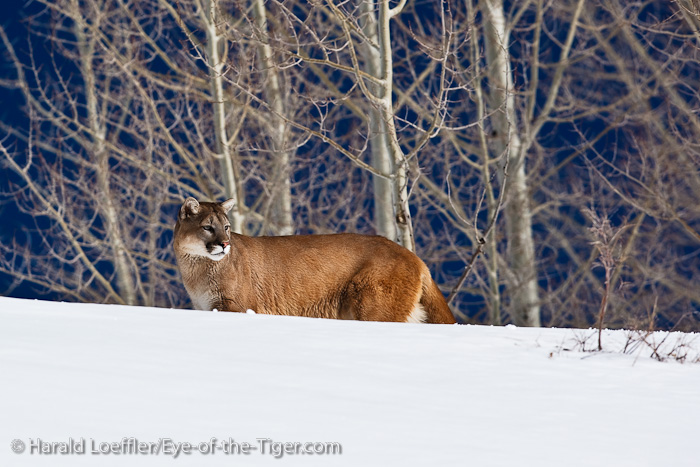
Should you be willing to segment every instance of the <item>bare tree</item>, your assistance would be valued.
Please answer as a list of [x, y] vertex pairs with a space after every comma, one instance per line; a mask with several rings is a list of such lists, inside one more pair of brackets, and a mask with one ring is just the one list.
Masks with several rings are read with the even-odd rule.
[[272, 111], [270, 127], [272, 147], [275, 158], [274, 180], [275, 194], [270, 197], [270, 204], [274, 210], [274, 217], [278, 233], [282, 235], [290, 235], [294, 233], [292, 214], [290, 159], [290, 152], [286, 147], [285, 133], [286, 125], [281, 116], [285, 114], [283, 89], [281, 85], [279, 73], [273, 60], [273, 55], [267, 23], [267, 12], [263, 0], [253, 0], [253, 11], [257, 32], [261, 35], [258, 47], [262, 73], [265, 84], [265, 97], [270, 106]]
[[[2, 82], [24, 96], [28, 124], [20, 127], [3, 122], [2, 166], [11, 169], [13, 184], [6, 197], [38, 220], [30, 242], [19, 239], [3, 252], [2, 270], [72, 299], [181, 306], [183, 295], [168, 246], [173, 214], [183, 197], [237, 198], [236, 229], [252, 234], [328, 233], [346, 230], [380, 233], [416, 251], [427, 262], [444, 291], [452, 291], [453, 311], [465, 322], [526, 325], [591, 326], [600, 315], [600, 290], [606, 290], [605, 325], [647, 327], [650, 312], [662, 327], [696, 327], [700, 297], [693, 286], [698, 274], [699, 120], [698, 21], [692, 2], [503, 1], [488, 0], [412, 2], [377, 0], [295, 2], [206, 0], [146, 3], [136, 0], [46, 1], [46, 11], [31, 21], [32, 38], [45, 37], [52, 56], [33, 49], [18, 52], [11, 39], [2, 36], [15, 77]], [[621, 255], [608, 276], [599, 268], [590, 219], [607, 218]]]
[[[386, 63], [382, 61], [379, 48], [379, 28], [377, 20], [376, 5], [374, 1], [361, 2], [362, 14], [362, 30], [366, 38], [361, 51], [369, 74], [375, 78], [381, 79], [384, 74], [382, 70]], [[382, 115], [377, 105], [369, 109], [370, 148], [372, 152], [372, 165], [382, 173], [389, 174], [394, 172], [394, 166], [387, 125], [383, 124]], [[376, 231], [380, 234], [391, 239], [398, 239], [398, 234], [394, 217], [393, 189], [391, 180], [374, 175], [373, 183]], [[367, 84], [368, 90], [377, 96], [381, 96], [385, 90], [371, 82]]]
[[[108, 145], [114, 136], [108, 132], [107, 121], [115, 116], [113, 102], [131, 98], [128, 90], [117, 97], [103, 79], [113, 79], [108, 69], [96, 69], [98, 50], [95, 37], [88, 33], [87, 16], [76, 1], [64, 4], [57, 26], [73, 34], [74, 41], [69, 45], [57, 38], [55, 43], [59, 51], [72, 59], [82, 85], [81, 100], [61, 97], [72, 97], [72, 82], [61, 82], [56, 92], [53, 87], [44, 87], [36, 67], [28, 70], [35, 76], [28, 78], [8, 38], [2, 33], [2, 37], [16, 67], [18, 87], [23, 90], [35, 128], [48, 128], [65, 136], [60, 141], [37, 140], [33, 133], [27, 135], [29, 151], [18, 160], [4, 146], [2, 150], [6, 164], [15, 172], [21, 186], [27, 187], [27, 209], [49, 218], [53, 223], [51, 229], [41, 234], [42, 242], [59, 264], [58, 269], [69, 268], [76, 277], [64, 278], [49, 270], [44, 277], [35, 277], [32, 257], [18, 263], [14, 254], [11, 261], [22, 277], [50, 287], [55, 280], [57, 290], [81, 294], [84, 282], [106, 289], [106, 296], [121, 303], [136, 304], [137, 287], [130, 270], [135, 260], [125, 243], [124, 223], [120, 218], [114, 194], [117, 187], [111, 181]], [[102, 5], [94, 4], [94, 10], [88, 12], [91, 24], [99, 25], [103, 17], [98, 8]], [[71, 206], [71, 193], [75, 190], [82, 192], [85, 197]], [[99, 265], [108, 260], [114, 267], [107, 274]], [[47, 152], [51, 153], [52, 164], [42, 154]], [[51, 233], [59, 236], [54, 243]], [[82, 152], [84, 157], [78, 156], [74, 152]], [[93, 182], [84, 183], [88, 176]], [[92, 254], [92, 250], [99, 250], [99, 254]]]
[[244, 221], [240, 208], [240, 199], [243, 195], [240, 189], [237, 173], [238, 169], [235, 165], [229, 139], [229, 126], [226, 119], [226, 100], [224, 92], [224, 78], [226, 54], [228, 50], [227, 41], [221, 30], [220, 6], [218, 0], [204, 0], [204, 2], [196, 5], [198, 11], [206, 33], [206, 45], [204, 49], [209, 70], [212, 104], [213, 108], [216, 155], [220, 159], [226, 194], [226, 198], [232, 198], [236, 201], [230, 213], [233, 231], [237, 233], [244, 233]]

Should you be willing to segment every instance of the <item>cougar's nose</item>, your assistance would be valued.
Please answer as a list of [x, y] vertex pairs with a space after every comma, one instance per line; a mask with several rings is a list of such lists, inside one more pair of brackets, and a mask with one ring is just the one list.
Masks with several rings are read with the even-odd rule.
[[230, 242], [226, 241], [224, 241], [223, 243], [222, 241], [222, 246], [224, 249], [229, 246]]

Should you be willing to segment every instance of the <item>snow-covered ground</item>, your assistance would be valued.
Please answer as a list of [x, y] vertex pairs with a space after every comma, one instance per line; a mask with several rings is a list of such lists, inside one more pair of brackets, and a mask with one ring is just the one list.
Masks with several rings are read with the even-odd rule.
[[[608, 353], [581, 352], [577, 342], [594, 333], [590, 330], [370, 323], [240, 314], [59, 303], [0, 298], [0, 466], [165, 465], [442, 466], [700, 466], [700, 364], [661, 363], [649, 358], [649, 346], [638, 346], [633, 355], [619, 353], [627, 338], [624, 331], [606, 332], [603, 339]], [[300, 442], [286, 449], [337, 449], [332, 446], [305, 443], [340, 442], [342, 454], [283, 454], [280, 460], [269, 452], [285, 446], [271, 443]], [[697, 358], [700, 340], [689, 334], [672, 334], [666, 341], [690, 344], [688, 360]], [[84, 454], [38, 454], [37, 449], [61, 450], [70, 439]], [[160, 440], [160, 454], [100, 453], [115, 450], [156, 449]], [[191, 443], [191, 453], [173, 458], [172, 450], [183, 441]], [[251, 446], [247, 455], [240, 453], [246, 442]], [[226, 455], [222, 447], [240, 450]]]

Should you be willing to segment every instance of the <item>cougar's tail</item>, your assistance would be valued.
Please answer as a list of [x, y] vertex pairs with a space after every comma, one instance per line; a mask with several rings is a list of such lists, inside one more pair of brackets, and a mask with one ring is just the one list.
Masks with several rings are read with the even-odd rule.
[[452, 313], [444, 297], [436, 284], [432, 279], [429, 272], [423, 281], [423, 290], [420, 302], [425, 311], [427, 316], [425, 323], [444, 324], [453, 324], [456, 322]]

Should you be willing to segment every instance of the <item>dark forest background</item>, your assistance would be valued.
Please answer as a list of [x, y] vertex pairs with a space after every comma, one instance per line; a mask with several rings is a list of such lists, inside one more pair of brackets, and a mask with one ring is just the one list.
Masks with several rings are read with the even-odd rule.
[[384, 235], [415, 251], [427, 263], [446, 296], [453, 291], [468, 264], [474, 266], [451, 300], [459, 322], [589, 327], [605, 306], [605, 326], [700, 331], [700, 12], [692, 1], [524, 1], [478, 0], [442, 1], [155, 0], [37, 0], [16, 5], [0, 23], [0, 213], [0, 295], [169, 307], [190, 307], [176, 268], [171, 242], [176, 213], [187, 195], [203, 200], [237, 199], [231, 218], [234, 230], [251, 235], [282, 235], [352, 231]]

